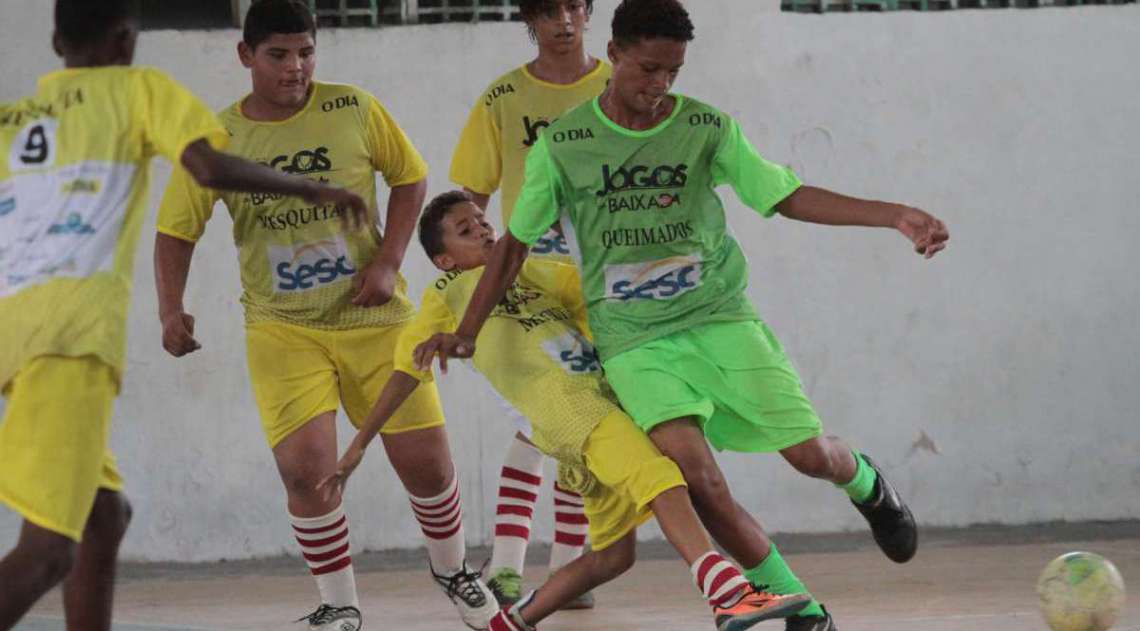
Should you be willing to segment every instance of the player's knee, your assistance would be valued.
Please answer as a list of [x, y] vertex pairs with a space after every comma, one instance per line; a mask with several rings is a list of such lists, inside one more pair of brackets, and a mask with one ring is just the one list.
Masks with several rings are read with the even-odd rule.
[[90, 516], [88, 526], [89, 531], [99, 537], [108, 541], [118, 542], [125, 536], [133, 515], [133, 509], [130, 503], [122, 493], [103, 490], [99, 494]]
[[282, 480], [286, 488], [287, 494], [292, 498], [309, 498], [318, 496], [317, 485], [322, 477], [322, 471], [315, 467], [307, 466], [295, 467], [288, 471], [282, 471]]

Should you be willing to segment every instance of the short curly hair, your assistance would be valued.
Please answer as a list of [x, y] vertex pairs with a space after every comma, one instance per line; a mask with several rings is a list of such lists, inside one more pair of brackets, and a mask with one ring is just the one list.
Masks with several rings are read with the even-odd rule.
[[683, 42], [688, 42], [694, 40], [694, 26], [687, 11], [679, 0], [623, 0], [615, 12], [612, 23], [612, 37], [621, 46], [633, 44], [645, 39], [663, 38]]
[[429, 260], [444, 252], [442, 225], [443, 220], [455, 205], [465, 202], [473, 202], [472, 196], [464, 190], [451, 190], [438, 195], [428, 202], [424, 209], [419, 221], [418, 234], [420, 242]]
[[[518, 5], [519, 13], [523, 20], [528, 22], [553, 12], [557, 9], [558, 5], [562, 0], [519, 0]], [[588, 14], [593, 12], [593, 0], [585, 0]]]

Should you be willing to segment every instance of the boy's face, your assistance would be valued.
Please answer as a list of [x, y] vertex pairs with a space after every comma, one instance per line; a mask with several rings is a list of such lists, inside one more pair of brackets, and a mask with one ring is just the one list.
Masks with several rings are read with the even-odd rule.
[[533, 31], [537, 43], [541, 49], [557, 54], [566, 54], [582, 48], [585, 34], [589, 20], [589, 14], [585, 0], [556, 0], [546, 13], [532, 18], [528, 23]]
[[687, 43], [667, 38], [641, 39], [623, 47], [612, 41], [608, 44], [608, 53], [614, 68], [609, 88], [624, 107], [640, 114], [651, 114], [655, 112], [669, 92], [685, 61]]
[[316, 62], [314, 37], [310, 32], [286, 34], [275, 33], [252, 50], [243, 41], [239, 45], [239, 55], [243, 65], [251, 70], [253, 91], [261, 98], [279, 107], [301, 107], [307, 100]]
[[461, 202], [452, 206], [441, 222], [443, 251], [432, 260], [435, 265], [444, 270], [467, 270], [485, 265], [497, 238], [496, 230], [486, 219], [482, 210], [472, 202]]

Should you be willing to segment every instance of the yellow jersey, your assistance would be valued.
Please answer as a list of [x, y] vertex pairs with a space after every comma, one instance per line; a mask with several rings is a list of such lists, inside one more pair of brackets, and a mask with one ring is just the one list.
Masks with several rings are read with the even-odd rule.
[[144, 67], [112, 66], [61, 70], [41, 77], [35, 96], [0, 106], [0, 346], [0, 385], [6, 384], [27, 361], [40, 355], [94, 356], [111, 366], [120, 377], [125, 361], [126, 329], [135, 251], [147, 197], [150, 158], [158, 154], [177, 164], [187, 145], [204, 138], [216, 148], [224, 147], [229, 137], [215, 115], [186, 89], [159, 70]]
[[[233, 218], [233, 240], [238, 249], [246, 322], [277, 321], [318, 329], [339, 330], [396, 324], [410, 319], [415, 305], [407, 298], [405, 278], [399, 276], [396, 294], [386, 305], [368, 308], [351, 305], [353, 276], [373, 259], [381, 243], [378, 213], [374, 205], [369, 229], [356, 232], [345, 231], [335, 205], [310, 205], [299, 198], [276, 195], [222, 192], [201, 187], [182, 169], [176, 169], [166, 190], [159, 211], [157, 231], [193, 243], [200, 238], [218, 200], [222, 200]], [[222, 111], [219, 116], [231, 135], [228, 151], [285, 172], [348, 188], [372, 203], [377, 197], [375, 172], [379, 171], [390, 188], [424, 180], [428, 166], [384, 106], [368, 92], [351, 85], [315, 82], [308, 103], [288, 120], [270, 122], [254, 121], [242, 115], [241, 100]]]
[[473, 107], [454, 152], [450, 169], [452, 181], [477, 193], [489, 195], [501, 190], [501, 207], [504, 228], [508, 225], [524, 179], [526, 155], [544, 129], [566, 111], [600, 94], [604, 89], [612, 73], [610, 65], [600, 60], [594, 69], [576, 82], [564, 85], [547, 82], [534, 77], [524, 65], [507, 73], [493, 82]]
[[[621, 409], [602, 376], [600, 363], [589, 337], [577, 268], [548, 259], [528, 259], [502, 302], [496, 306], [480, 332], [472, 363], [504, 400], [530, 421], [533, 428], [532, 440], [544, 452], [564, 462], [581, 465], [581, 451], [587, 437], [605, 417]], [[436, 333], [454, 332], [485, 269], [481, 267], [469, 271], [445, 273], [425, 290], [419, 314], [405, 329], [396, 345], [395, 368], [422, 381], [432, 380], [432, 373], [416, 370], [413, 361], [413, 349]]]

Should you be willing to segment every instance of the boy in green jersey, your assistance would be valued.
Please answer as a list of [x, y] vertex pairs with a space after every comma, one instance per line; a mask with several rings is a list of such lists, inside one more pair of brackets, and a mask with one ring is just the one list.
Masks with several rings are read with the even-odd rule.
[[[581, 269], [591, 329], [608, 378], [624, 407], [661, 450], [681, 467], [699, 512], [712, 535], [746, 568], [749, 579], [778, 591], [802, 591], [802, 586], [757, 523], [735, 502], [707, 445], [742, 452], [778, 452], [801, 473], [840, 485], [867, 520], [880, 547], [895, 562], [909, 561], [917, 547], [917, 532], [912, 514], [872, 462], [835, 437], [823, 437], [820, 422], [779, 342], [761, 321], [746, 296], [747, 266], [740, 247], [728, 231], [716, 186], [730, 183], [740, 199], [766, 217], [776, 214], [820, 224], [894, 227], [912, 241], [917, 252], [928, 259], [944, 248], [949, 235], [941, 221], [921, 210], [901, 205], [856, 199], [801, 184], [790, 170], [765, 161], [749, 143], [734, 120], [715, 108], [668, 91], [684, 63], [687, 42], [693, 39], [693, 25], [679, 0], [625, 0], [615, 12], [609, 55], [615, 71], [605, 94], [567, 113], [547, 129], [528, 157], [526, 179], [506, 236], [498, 244], [456, 334], [436, 337], [425, 344], [424, 355], [470, 356], [477, 333], [524, 260], [529, 246], [559, 217]], [[815, 602], [786, 624], [796, 631], [825, 631], [836, 628], [828, 612]]]

